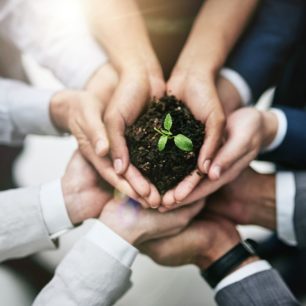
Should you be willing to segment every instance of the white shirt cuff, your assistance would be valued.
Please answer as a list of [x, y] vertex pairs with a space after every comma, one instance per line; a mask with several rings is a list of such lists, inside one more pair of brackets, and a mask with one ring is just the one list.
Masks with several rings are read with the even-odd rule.
[[239, 94], [243, 105], [246, 106], [250, 104], [252, 99], [252, 93], [250, 88], [248, 84], [241, 75], [237, 72], [231, 69], [227, 68], [222, 68], [220, 71], [220, 75], [229, 81], [235, 87]]
[[287, 119], [283, 111], [281, 110], [272, 108], [270, 111], [274, 113], [276, 115], [278, 123], [278, 128], [275, 137], [269, 146], [264, 149], [263, 152], [269, 152], [274, 150], [278, 148], [282, 143], [287, 133], [287, 129], [288, 125]]
[[294, 220], [295, 198], [296, 189], [294, 175], [292, 172], [280, 172], [276, 174], [276, 200], [277, 222], [277, 232], [279, 239], [292, 246], [297, 246], [297, 241], [294, 229]]
[[58, 237], [73, 227], [67, 211], [63, 195], [61, 184], [61, 180], [59, 179], [52, 182], [42, 185], [40, 191], [40, 200], [43, 217], [45, 221], [49, 234], [53, 240]]
[[94, 225], [86, 235], [85, 237], [90, 241], [102, 249], [111, 256], [123, 265], [130, 268], [134, 261], [138, 253], [138, 250], [127, 242], [127, 241], [122, 238], [101, 222], [97, 220]]
[[260, 261], [253, 262], [249, 264], [244, 266], [240, 269], [237, 270], [226, 277], [214, 288], [215, 294], [226, 287], [231, 285], [237, 282], [239, 282], [248, 277], [257, 273], [271, 269], [271, 266], [267, 261], [263, 260], [258, 260]]
[[[43, 90], [32, 87], [20, 85], [14, 89], [13, 85], [7, 96], [10, 116], [16, 132], [21, 139], [28, 134], [49, 135], [58, 136], [62, 134], [54, 127], [50, 117], [50, 104], [52, 97], [56, 92], [48, 90]], [[18, 136], [16, 135], [12, 138], [18, 138]]]

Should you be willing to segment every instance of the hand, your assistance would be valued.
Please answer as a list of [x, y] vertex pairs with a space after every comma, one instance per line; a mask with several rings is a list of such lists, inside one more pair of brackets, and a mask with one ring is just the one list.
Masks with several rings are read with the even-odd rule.
[[158, 207], [161, 201], [160, 196], [155, 186], [142, 176], [138, 170], [129, 161], [129, 154], [125, 138], [125, 129], [135, 121], [147, 105], [151, 96], [162, 96], [164, 91], [164, 84], [161, 71], [159, 68], [149, 71], [148, 68], [143, 67], [144, 63], [135, 63], [132, 68], [128, 68], [120, 74], [120, 82], [106, 111], [105, 117], [105, 121], [111, 145], [111, 153], [116, 173], [124, 176], [138, 194], [146, 200], [152, 208]]
[[236, 224], [249, 225], [258, 225], [272, 230], [276, 230], [276, 200], [275, 179], [275, 175], [270, 175], [260, 174], [249, 168], [248, 168], [234, 181], [224, 187], [207, 199], [207, 210], [213, 212], [229, 219]]
[[109, 64], [105, 64], [96, 72], [87, 85], [88, 92], [82, 91], [70, 91], [66, 90], [59, 93], [54, 96], [50, 104], [50, 115], [56, 127], [61, 130], [72, 133], [76, 138], [78, 142], [80, 151], [83, 155], [95, 168], [106, 181], [123, 193], [143, 203], [148, 206], [148, 204], [139, 196], [125, 179], [115, 173], [110, 159], [104, 155], [109, 151], [109, 144], [102, 118], [106, 106], [112, 94], [117, 82], [117, 75], [114, 69]]
[[243, 108], [236, 111], [229, 116], [226, 128], [227, 135], [224, 144], [214, 159], [208, 175], [210, 179], [215, 180], [219, 179], [223, 172], [225, 172], [236, 164], [240, 164], [241, 169], [246, 168], [251, 161], [257, 156], [260, 150], [268, 146], [273, 140], [277, 132], [278, 126], [277, 116], [271, 112], [261, 112], [253, 108]]
[[128, 150], [124, 136], [126, 127], [134, 123], [134, 122], [144, 110], [149, 100], [152, 96], [159, 97], [163, 95], [165, 91], [165, 82], [163, 77], [163, 73], [150, 41], [142, 15], [135, 1], [133, 0], [116, 0], [108, 1], [90, 0], [86, 5], [92, 30], [97, 40], [106, 50], [118, 74], [119, 83], [107, 108], [104, 118], [110, 142], [111, 155], [116, 173], [124, 176], [138, 194], [152, 207], [157, 207], [161, 201], [160, 196], [156, 188], [147, 180], [142, 175], [134, 166], [130, 164]]
[[117, 77], [115, 71], [109, 64], [105, 64], [99, 69], [89, 81], [87, 85], [88, 92], [84, 91], [75, 91], [65, 90], [54, 95], [50, 104], [50, 115], [56, 127], [62, 131], [72, 133], [76, 138], [79, 144], [81, 151], [86, 151], [89, 145], [98, 156], [102, 156], [106, 155], [109, 149], [109, 144], [108, 139], [102, 118], [107, 104], [117, 83]]
[[156, 262], [159, 264], [169, 266], [179, 266], [189, 264], [194, 264], [203, 269], [205, 269], [225, 254], [233, 247], [238, 244], [240, 240], [240, 236], [233, 223], [221, 217], [211, 214], [212, 215], [207, 215], [200, 221], [195, 221], [182, 232], [175, 236], [147, 242], [140, 245], [140, 251], [151, 257]]
[[73, 156], [67, 167], [66, 171], [62, 179], [62, 188], [67, 211], [71, 221], [75, 225], [84, 221], [89, 218], [94, 218], [99, 216], [104, 206], [112, 197], [112, 189], [100, 179], [97, 173], [89, 163], [83, 158], [78, 150]]
[[[212, 180], [204, 179], [192, 192], [189, 196], [184, 199], [180, 198], [177, 204], [173, 206], [173, 195], [167, 193], [163, 199], [163, 203], [168, 209], [172, 209], [188, 202], [192, 202], [209, 195], [213, 192], [235, 179], [249, 164], [258, 154], [261, 148], [268, 146], [272, 141], [275, 136], [278, 127], [278, 123], [275, 115], [271, 112], [261, 112], [253, 108], [243, 108], [236, 111], [229, 116], [226, 128], [227, 137], [224, 143], [214, 160], [209, 171], [209, 178]], [[167, 210], [166, 208], [161, 208], [161, 212]], [[191, 182], [192, 177], [188, 178]]]
[[204, 205], [203, 200], [188, 207], [164, 214], [161, 214], [155, 210], [145, 209], [141, 208], [139, 204], [131, 200], [127, 200], [122, 202], [111, 200], [104, 208], [101, 214], [100, 219], [102, 222], [113, 230], [119, 235], [130, 243], [136, 245], [149, 240], [177, 234], [185, 228], [196, 215], [200, 212]]
[[[234, 111], [238, 109], [242, 106], [242, 102], [239, 93], [233, 85], [226, 78], [219, 76], [217, 83], [217, 92], [224, 110], [226, 117]], [[192, 192], [192, 191], [201, 180], [202, 178], [197, 170], [196, 170], [173, 189], [167, 193], [166, 198], [165, 196], [162, 203], [169, 206], [175, 204], [175, 202], [179, 202], [183, 201], [186, 196]], [[163, 210], [163, 208], [160, 209]]]

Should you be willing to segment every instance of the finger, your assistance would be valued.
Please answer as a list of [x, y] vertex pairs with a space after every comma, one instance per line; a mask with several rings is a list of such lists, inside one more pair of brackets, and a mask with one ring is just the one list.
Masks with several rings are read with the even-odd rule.
[[162, 73], [161, 75], [155, 76], [150, 76], [149, 79], [151, 90], [151, 96], [153, 97], [160, 98], [164, 96], [166, 91], [166, 85], [164, 79], [163, 81]]
[[205, 131], [205, 141], [200, 151], [198, 162], [198, 166], [200, 170], [208, 175], [212, 160], [214, 157], [221, 144], [225, 124], [223, 115], [221, 114], [216, 115], [212, 114], [208, 118], [206, 122]]
[[101, 176], [106, 181], [116, 189], [122, 193], [149, 207], [148, 203], [144, 203], [144, 199], [140, 198], [139, 196], [126, 180], [122, 177], [116, 174], [112, 166], [111, 160], [107, 157], [99, 158], [95, 153], [92, 148], [89, 142], [87, 146], [82, 146], [81, 151], [83, 155], [94, 167]]
[[240, 162], [235, 164], [225, 172], [224, 173], [220, 179], [216, 181], [213, 181], [206, 179], [198, 185], [191, 195], [186, 198], [183, 202], [184, 203], [189, 203], [208, 196], [226, 184], [232, 181], [249, 165], [250, 161], [252, 158], [250, 153], [246, 155], [240, 160]]
[[212, 180], [218, 180], [221, 176], [221, 174], [227, 170], [235, 164], [235, 163], [240, 161], [248, 152], [247, 146], [243, 143], [241, 143], [239, 135], [235, 135], [230, 137], [221, 148], [217, 154], [213, 162], [209, 171], [209, 178]]
[[160, 233], [155, 236], [154, 239], [156, 239], [162, 237], [169, 236], [169, 232], [173, 232], [175, 230], [180, 231], [185, 228], [196, 215], [202, 210], [204, 206], [204, 202], [202, 201], [198, 201], [198, 202], [188, 206], [160, 215], [159, 218], [165, 222], [161, 223], [164, 228], [160, 228]]
[[109, 137], [112, 158], [113, 162], [113, 166], [117, 174], [123, 174], [127, 169], [129, 162], [129, 154], [126, 142], [124, 135], [125, 129], [125, 124], [124, 119], [118, 111], [114, 108], [106, 113], [105, 120], [107, 130]]
[[114, 168], [117, 174], [122, 174], [126, 171], [129, 164], [129, 154], [125, 138], [125, 132], [126, 126], [133, 124], [144, 108], [147, 102], [150, 92], [148, 80], [142, 75], [127, 75], [122, 75], [122, 79], [118, 87], [111, 100], [110, 105], [106, 111], [105, 122], [110, 141], [111, 153], [114, 165]]
[[145, 179], [135, 166], [134, 165], [130, 164], [124, 176], [131, 186], [140, 196], [144, 198], [150, 195], [150, 186], [149, 182]]
[[108, 153], [109, 149], [109, 143], [106, 130], [104, 125], [102, 121], [101, 115], [98, 113], [92, 114], [91, 112], [91, 115], [85, 117], [85, 121], [87, 125], [83, 128], [84, 133], [88, 138], [97, 155], [102, 157], [106, 155]]
[[151, 208], [155, 209], [159, 207], [161, 203], [161, 197], [156, 187], [152, 184], [150, 184], [150, 192], [149, 196], [144, 199], [151, 205]]
[[174, 72], [171, 76], [167, 84], [166, 91], [167, 89], [167, 94], [171, 95], [175, 95], [177, 99], [182, 100], [183, 98], [183, 85], [185, 80], [185, 76], [182, 74]]
[[162, 198], [162, 205], [166, 207], [170, 207], [175, 204], [174, 190], [172, 190], [174, 189], [167, 191]]
[[200, 175], [198, 170], [195, 170], [183, 180], [183, 181], [178, 184], [174, 191], [174, 196], [176, 203], [182, 202], [194, 189], [202, 179], [202, 175], [201, 174]]

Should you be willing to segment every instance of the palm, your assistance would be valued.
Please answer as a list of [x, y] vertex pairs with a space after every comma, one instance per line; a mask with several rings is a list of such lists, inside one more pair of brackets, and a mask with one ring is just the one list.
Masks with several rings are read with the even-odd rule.
[[79, 152], [76, 152], [73, 156], [67, 167], [65, 175], [67, 183], [65, 190], [69, 189], [71, 193], [77, 195], [73, 200], [73, 204], [77, 209], [77, 211], [81, 214], [80, 219], [83, 220], [90, 218], [97, 217], [101, 212], [104, 206], [109, 200], [111, 197], [111, 189], [106, 183], [101, 180], [92, 166], [87, 163]]

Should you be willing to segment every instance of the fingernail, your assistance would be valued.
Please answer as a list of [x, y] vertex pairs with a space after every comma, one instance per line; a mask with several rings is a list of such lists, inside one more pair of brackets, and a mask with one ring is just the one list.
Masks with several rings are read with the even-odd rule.
[[215, 179], [219, 179], [221, 175], [221, 167], [219, 166], [214, 166], [212, 170], [212, 173]]
[[104, 153], [105, 149], [106, 151], [106, 146], [104, 141], [103, 140], [99, 140], [96, 144], [96, 150], [95, 150], [97, 155], [101, 155], [100, 154]]
[[206, 160], [203, 165], [204, 169], [204, 171], [207, 175], [208, 174], [211, 163], [211, 160]]
[[122, 169], [122, 161], [121, 159], [117, 159], [115, 160], [114, 161], [114, 168], [116, 173], [119, 174], [121, 173]]

